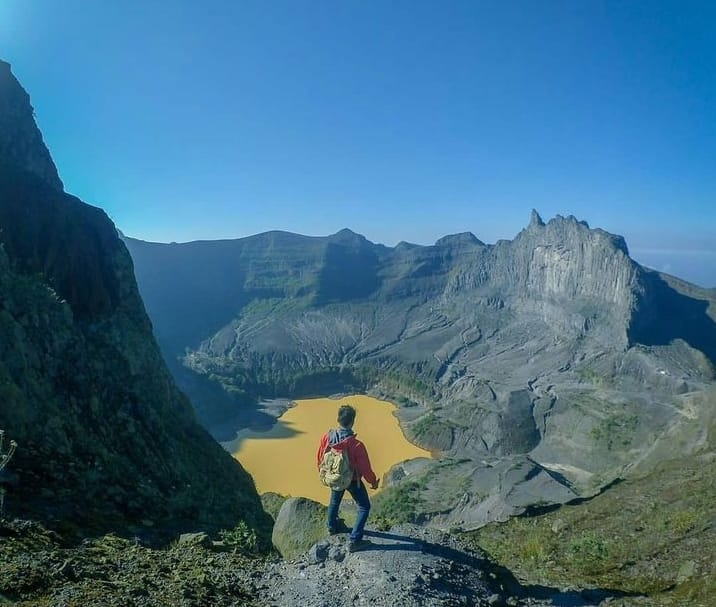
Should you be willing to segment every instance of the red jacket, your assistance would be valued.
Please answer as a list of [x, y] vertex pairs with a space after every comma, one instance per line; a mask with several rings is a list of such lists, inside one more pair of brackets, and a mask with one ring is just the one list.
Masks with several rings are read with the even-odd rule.
[[[354, 434], [332, 446], [338, 450], [348, 449], [348, 460], [354, 472], [354, 479], [359, 480], [363, 478], [371, 485], [377, 481], [377, 477], [372, 469], [365, 445], [360, 441], [356, 439]], [[327, 432], [321, 438], [317, 452], [317, 466], [319, 469], [323, 456], [327, 449], [329, 444], [329, 433]]]

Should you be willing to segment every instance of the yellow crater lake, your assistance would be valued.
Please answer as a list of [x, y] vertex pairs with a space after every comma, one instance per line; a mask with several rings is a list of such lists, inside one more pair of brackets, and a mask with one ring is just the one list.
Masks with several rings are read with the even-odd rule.
[[419, 457], [431, 457], [430, 453], [408, 442], [400, 429], [397, 418], [393, 414], [397, 407], [391, 403], [362, 395], [353, 395], [338, 399], [324, 398], [293, 401], [295, 405], [284, 413], [270, 430], [262, 432], [248, 429], [241, 430], [234, 441], [223, 444], [253, 477], [259, 493], [272, 492], [296, 497], [301, 496], [326, 504], [330, 491], [319, 482], [316, 464], [316, 452], [320, 438], [328, 429], [337, 427], [336, 419], [338, 408], [343, 404], [351, 404], [357, 412], [354, 430], [358, 439], [366, 445], [373, 469], [380, 479], [396, 463]]

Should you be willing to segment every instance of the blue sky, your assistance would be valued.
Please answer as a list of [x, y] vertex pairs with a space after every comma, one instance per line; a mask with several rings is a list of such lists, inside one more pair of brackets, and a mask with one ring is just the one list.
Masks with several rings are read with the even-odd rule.
[[636, 260], [708, 286], [716, 284], [716, 2], [391, 1], [183, 1], [0, 0], [0, 53], [31, 95], [37, 118], [68, 191], [104, 209], [127, 235], [159, 241], [238, 237], [276, 228], [322, 236], [347, 227], [390, 246], [402, 240], [426, 244], [445, 234], [470, 230], [486, 242], [512, 237], [527, 224], [533, 206], [545, 217], [572, 214], [594, 226], [624, 235]]

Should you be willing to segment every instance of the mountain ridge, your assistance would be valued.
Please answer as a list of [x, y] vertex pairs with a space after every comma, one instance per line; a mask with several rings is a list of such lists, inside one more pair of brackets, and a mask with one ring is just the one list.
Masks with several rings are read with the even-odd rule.
[[[135, 260], [140, 288], [171, 369], [197, 406], [200, 419], [220, 437], [252, 421], [253, 402], [259, 397], [297, 397], [353, 390], [370, 392], [398, 403], [400, 421], [409, 440], [443, 455], [444, 461], [406, 463], [389, 476], [397, 487], [408, 475], [434, 484], [450, 463], [450, 481], [441, 490], [423, 491], [424, 519], [440, 526], [477, 526], [545, 503], [561, 503], [596, 494], [634, 466], [654, 463], [638, 445], [659, 442], [677, 428], [689, 435], [697, 431], [678, 414], [713, 380], [716, 336], [708, 290], [669, 281], [631, 260], [625, 240], [570, 216], [544, 220], [533, 210], [529, 224], [512, 239], [486, 245], [463, 233], [426, 246], [401, 244], [391, 248], [350, 237], [347, 245], [341, 239], [276, 235], [267, 248], [265, 235], [201, 246], [203, 270], [233, 292], [217, 298], [214, 286], [202, 295], [207, 300], [223, 300], [227, 309], [213, 316], [211, 330], [198, 331], [187, 340], [178, 302], [195, 296], [203, 278], [186, 269], [200, 251], [190, 243], [172, 248], [125, 240]], [[191, 316], [202, 316], [203, 310], [192, 305]], [[150, 269], [159, 281], [147, 281]], [[162, 269], [152, 260], [162, 258]]]

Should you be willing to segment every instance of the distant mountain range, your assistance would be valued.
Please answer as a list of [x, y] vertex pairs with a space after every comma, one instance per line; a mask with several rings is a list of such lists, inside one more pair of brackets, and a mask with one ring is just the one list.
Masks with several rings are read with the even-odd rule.
[[394, 471], [392, 481], [423, 479], [423, 518], [433, 524], [469, 528], [537, 506], [566, 502], [595, 494], [619, 478], [648, 469], [660, 460], [699, 450], [713, 421], [714, 363], [716, 359], [716, 293], [640, 266], [630, 258], [625, 240], [570, 217], [557, 217], [545, 223], [534, 210], [528, 226], [512, 240], [486, 245], [470, 233], [445, 236], [429, 247], [403, 243], [392, 248], [374, 244], [347, 229], [327, 237], [309, 237], [274, 231], [236, 240], [159, 244], [124, 238], [134, 262], [139, 287], [168, 365], [196, 407], [200, 419], [218, 438], [228, 438], [239, 425], [261, 422], [255, 403], [260, 398], [305, 396], [357, 390], [380, 395], [398, 403], [401, 422], [409, 439], [442, 455], [439, 460], [409, 463]]

